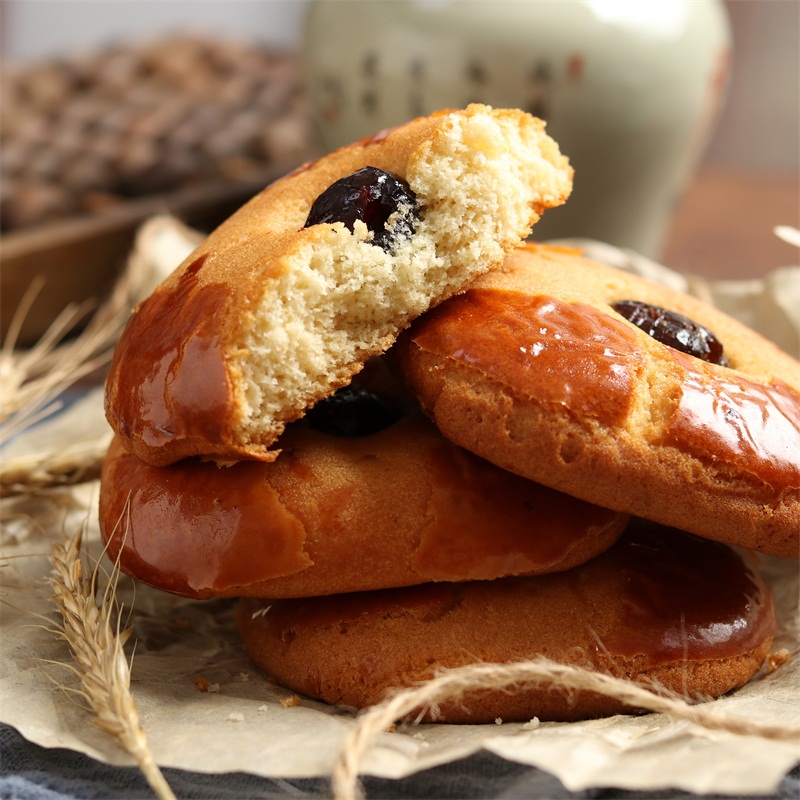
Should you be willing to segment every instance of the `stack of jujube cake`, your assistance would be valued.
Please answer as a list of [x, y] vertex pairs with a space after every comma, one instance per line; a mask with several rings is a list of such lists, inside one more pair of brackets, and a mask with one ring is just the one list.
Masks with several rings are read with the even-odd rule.
[[[758, 572], [758, 551], [790, 559], [800, 556], [800, 365], [761, 336], [699, 301], [585, 259], [576, 251], [523, 243], [542, 212], [567, 200], [573, 172], [540, 121], [522, 112], [475, 105], [418, 119], [334, 152], [267, 187], [211, 235], [133, 314], [114, 356], [107, 382], [107, 416], [116, 433], [103, 470], [99, 517], [110, 555], [126, 573], [163, 590], [193, 598], [238, 597], [239, 632], [253, 661], [287, 688], [330, 703], [361, 707], [447, 668], [478, 662], [508, 662], [545, 656], [699, 699], [719, 696], [751, 680], [768, 656], [776, 625], [770, 591]], [[453, 722], [542, 719], [573, 720], [625, 711], [618, 700], [586, 692], [564, 694], [547, 686], [473, 692], [437, 708], [437, 719]]]

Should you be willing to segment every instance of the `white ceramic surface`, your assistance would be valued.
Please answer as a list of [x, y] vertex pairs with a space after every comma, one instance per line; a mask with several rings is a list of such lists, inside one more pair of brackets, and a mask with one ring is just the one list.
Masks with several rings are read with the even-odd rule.
[[674, 204], [701, 154], [724, 96], [730, 49], [729, 24], [721, 1], [710, 0], [318, 0], [311, 6], [305, 32], [304, 52], [313, 119], [324, 147], [330, 149], [421, 114], [478, 100], [499, 107], [521, 107], [547, 120], [548, 129], [575, 166], [575, 190], [566, 207], [550, 211], [535, 229], [535, 238], [578, 236], [595, 238], [657, 257]]

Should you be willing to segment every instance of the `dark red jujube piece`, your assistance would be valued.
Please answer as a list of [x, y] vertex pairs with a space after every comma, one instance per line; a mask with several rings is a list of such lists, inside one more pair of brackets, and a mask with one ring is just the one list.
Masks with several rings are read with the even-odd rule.
[[372, 392], [357, 386], [346, 386], [331, 396], [323, 399], [307, 412], [306, 417], [310, 427], [321, 432], [337, 436], [352, 438], [371, 435], [392, 425], [399, 421], [401, 413]]
[[[408, 237], [412, 234], [419, 218], [419, 208], [415, 194], [404, 180], [393, 174], [374, 167], [365, 167], [333, 183], [314, 201], [304, 227], [319, 224], [342, 222], [352, 232], [357, 220], [363, 221], [373, 234], [372, 243], [388, 251], [399, 236]], [[390, 217], [398, 211], [398, 216], [390, 228], [385, 227]]]
[[713, 332], [683, 315], [648, 303], [632, 300], [623, 300], [613, 304], [612, 308], [629, 321], [661, 343], [705, 361], [728, 367], [728, 360], [724, 354], [722, 345]]

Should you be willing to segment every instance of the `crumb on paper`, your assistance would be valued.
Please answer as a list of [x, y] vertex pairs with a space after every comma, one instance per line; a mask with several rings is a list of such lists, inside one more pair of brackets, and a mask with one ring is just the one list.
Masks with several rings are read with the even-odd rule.
[[285, 708], [290, 708], [298, 705], [301, 699], [296, 695], [291, 695], [293, 696], [285, 697], [280, 699], [280, 704]]
[[769, 675], [782, 666], [789, 660], [790, 656], [789, 650], [782, 650], [769, 654], [767, 662], [767, 671]]
[[502, 725], [503, 723], [503, 722], [502, 718], [498, 717], [494, 721], [496, 725]]
[[246, 672], [240, 672], [237, 677], [240, 682], [248, 682], [250, 679], [250, 673]]
[[210, 693], [215, 694], [220, 692], [220, 683], [210, 683], [207, 679], [202, 676], [195, 676], [193, 681], [197, 690], [203, 693]]
[[392, 723], [386, 728], [386, 732], [391, 733], [395, 732], [396, 730], [396, 723]]
[[521, 728], [523, 730], [534, 730], [540, 726], [540, 721], [537, 716], [532, 718], [532, 719], [522, 725]]
[[227, 721], [234, 722], [244, 722], [244, 715], [239, 712], [232, 712], [226, 717]]
[[261, 704], [263, 705], [259, 706], [257, 710], [260, 712], [264, 712], [269, 711], [270, 707], [266, 704]]

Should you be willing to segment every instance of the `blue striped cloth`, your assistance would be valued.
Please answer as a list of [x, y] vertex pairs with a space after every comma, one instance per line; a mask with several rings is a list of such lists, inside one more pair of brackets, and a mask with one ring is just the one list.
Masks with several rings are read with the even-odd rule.
[[[401, 780], [365, 778], [364, 785], [368, 799], [397, 800], [462, 800], [528, 798], [532, 800], [550, 800], [588, 798], [645, 798], [652, 800], [671, 798], [697, 798], [692, 794], [676, 791], [642, 792], [602, 789], [568, 792], [556, 778], [535, 768], [509, 762], [487, 753], [478, 753], [466, 759], [425, 771]], [[143, 800], [154, 796], [137, 769], [107, 766], [81, 754], [61, 749], [45, 749], [28, 742], [13, 728], [0, 724], [0, 800]], [[322, 800], [330, 797], [329, 783], [323, 779], [286, 780], [261, 778], [243, 773], [205, 775], [167, 768], [165, 776], [179, 800]], [[777, 794], [757, 800], [797, 800], [800, 796], [800, 766], [783, 779]]]

